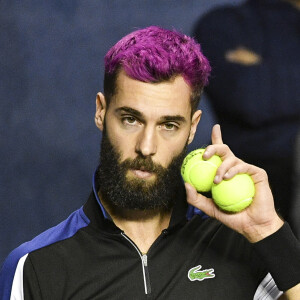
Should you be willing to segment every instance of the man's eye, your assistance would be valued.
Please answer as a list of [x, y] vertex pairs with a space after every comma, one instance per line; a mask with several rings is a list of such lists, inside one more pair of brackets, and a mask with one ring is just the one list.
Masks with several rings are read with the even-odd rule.
[[168, 130], [174, 130], [178, 129], [178, 126], [174, 125], [176, 124], [170, 123], [165, 123], [164, 126], [165, 129]]
[[128, 117], [123, 117], [122, 120], [123, 123], [126, 124], [133, 125], [137, 122], [135, 118], [134, 117], [126, 116]]

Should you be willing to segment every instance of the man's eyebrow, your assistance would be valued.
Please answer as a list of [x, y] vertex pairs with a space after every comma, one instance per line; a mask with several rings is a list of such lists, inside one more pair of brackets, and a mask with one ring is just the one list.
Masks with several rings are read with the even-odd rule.
[[169, 115], [165, 115], [167, 116], [163, 116], [159, 119], [163, 122], [168, 121], [175, 121], [184, 123], [186, 122], [186, 118], [182, 117], [184, 116], [178, 115], [173, 115], [175, 116]]
[[142, 119], [144, 117], [142, 113], [137, 110], [134, 109], [129, 107], [123, 106], [124, 107], [120, 107], [115, 110], [115, 111], [119, 113], [120, 112], [124, 112], [129, 113], [137, 117]]
[[[130, 107], [124, 106], [122, 107], [120, 107], [115, 110], [118, 113], [125, 112], [131, 114], [140, 119], [143, 120], [145, 119], [144, 115], [139, 111]], [[160, 122], [162, 122], [175, 121], [185, 123], [187, 119], [180, 115], [166, 115], [160, 117]]]

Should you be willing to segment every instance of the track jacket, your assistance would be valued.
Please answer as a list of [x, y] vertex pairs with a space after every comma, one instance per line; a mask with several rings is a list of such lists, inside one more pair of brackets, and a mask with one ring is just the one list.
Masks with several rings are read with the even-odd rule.
[[[0, 275], [0, 300], [16, 299], [71, 300], [98, 299], [236, 299], [276, 299], [268, 295], [277, 295], [278, 291], [271, 277], [249, 243], [245, 238], [211, 218], [204, 218], [197, 214], [190, 218], [194, 213], [194, 209], [187, 206], [184, 185], [180, 187], [169, 225], [152, 245], [147, 254], [143, 254], [124, 232], [116, 227], [102, 205], [95, 192], [97, 189], [94, 184], [94, 190], [84, 206], [69, 216], [65, 221], [41, 234], [29, 242], [23, 244], [9, 255], [2, 268]], [[187, 209], [190, 215], [187, 219]]]

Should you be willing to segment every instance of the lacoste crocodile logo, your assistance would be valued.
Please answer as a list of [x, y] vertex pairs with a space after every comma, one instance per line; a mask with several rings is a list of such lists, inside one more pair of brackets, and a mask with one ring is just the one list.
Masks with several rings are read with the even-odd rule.
[[199, 270], [203, 267], [200, 265], [197, 266], [192, 268], [188, 271], [188, 277], [190, 281], [194, 281], [198, 280], [199, 281], [204, 281], [202, 280], [207, 279], [214, 278], [215, 277], [214, 270], [213, 268], [204, 270]]

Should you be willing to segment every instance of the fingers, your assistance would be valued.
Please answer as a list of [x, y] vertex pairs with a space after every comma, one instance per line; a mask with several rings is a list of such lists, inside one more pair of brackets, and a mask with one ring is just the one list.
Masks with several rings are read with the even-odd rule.
[[229, 179], [233, 177], [238, 172], [236, 171], [237, 167], [236, 166], [242, 162], [242, 161], [235, 156], [226, 144], [215, 144], [207, 147], [205, 152], [203, 155], [203, 159], [208, 159], [214, 155], [218, 155], [221, 159], [222, 160], [222, 164], [218, 167], [214, 181], [216, 184], [220, 182], [224, 179]]
[[248, 164], [234, 156], [234, 157], [231, 158], [224, 161], [217, 170], [216, 175], [214, 182], [216, 184], [222, 181], [222, 179], [228, 180], [232, 178], [236, 175], [239, 174], [247, 174], [251, 175], [255, 172], [252, 169], [252, 165]]
[[207, 146], [203, 155], [203, 159], [210, 159], [213, 155], [217, 155], [222, 159], [222, 164], [218, 168], [214, 179], [214, 183], [217, 184], [223, 180], [227, 180], [232, 178], [236, 175], [241, 173], [245, 173], [250, 175], [254, 182], [266, 181], [266, 177], [265, 172], [254, 166], [246, 163], [240, 159], [236, 157], [227, 145], [223, 143], [220, 125], [218, 124], [213, 126], [211, 138], [212, 140], [212, 145]]
[[226, 180], [231, 178], [235, 176], [241, 168], [241, 167], [239, 164], [239, 160], [235, 157], [233, 157], [233, 158], [225, 160], [223, 162], [219, 167], [217, 170], [214, 180], [214, 183], [217, 184], [221, 182], [224, 178]]
[[203, 156], [204, 159], [208, 159], [214, 155], [217, 155], [223, 160], [229, 156], [234, 156], [229, 147], [225, 144], [215, 144], [207, 146]]
[[269, 185], [268, 181], [268, 177], [267, 173], [264, 169], [257, 167], [253, 165], [249, 165], [249, 167], [247, 171], [247, 175], [248, 173], [252, 178], [254, 183], [257, 184], [261, 183], [265, 183]]
[[227, 145], [223, 144], [221, 145], [211, 145], [206, 148], [205, 155], [203, 155], [204, 159], [207, 159], [214, 155], [218, 155], [221, 158], [222, 162], [218, 168], [214, 179], [214, 183], [217, 184], [223, 180], [227, 180], [232, 178], [236, 175], [242, 173], [246, 173], [252, 175], [257, 173], [257, 167], [246, 163], [242, 160], [236, 157], [232, 152]]
[[214, 125], [213, 127], [211, 136], [212, 144], [223, 144], [222, 136], [221, 131], [220, 125], [218, 124]]
[[218, 124], [217, 124], [213, 126], [211, 135], [212, 145], [208, 146], [206, 149], [205, 153], [203, 154], [203, 158], [205, 159], [209, 159], [211, 156], [216, 155], [220, 156], [222, 160], [230, 153], [232, 154], [228, 146], [223, 143], [220, 125]]

